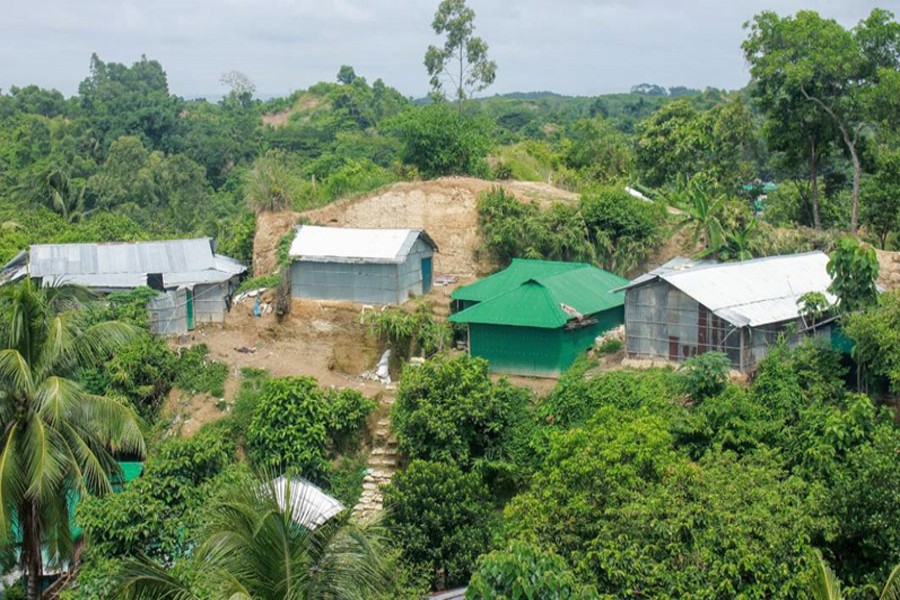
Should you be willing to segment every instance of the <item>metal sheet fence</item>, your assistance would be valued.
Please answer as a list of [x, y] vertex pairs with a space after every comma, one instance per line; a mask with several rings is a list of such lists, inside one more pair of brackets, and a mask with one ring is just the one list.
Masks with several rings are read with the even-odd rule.
[[646, 304], [633, 301], [626, 303], [625, 331], [626, 335], [626, 350], [629, 356], [680, 361], [710, 351], [721, 351], [728, 355], [734, 368], [746, 370], [752, 368], [767, 354], [770, 347], [782, 339], [791, 347], [810, 335], [830, 335], [830, 326], [826, 325], [815, 330], [808, 330], [801, 320], [791, 321], [755, 328], [737, 326], [720, 318], [700, 304], [695, 309], [671, 304], [662, 307], [656, 304]]

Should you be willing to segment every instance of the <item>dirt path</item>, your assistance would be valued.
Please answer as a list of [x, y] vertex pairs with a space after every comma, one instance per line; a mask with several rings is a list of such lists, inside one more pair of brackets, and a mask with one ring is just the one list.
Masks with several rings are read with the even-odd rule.
[[389, 410], [394, 401], [393, 397], [385, 396], [381, 398], [380, 416], [375, 425], [372, 438], [373, 446], [367, 461], [368, 466], [367, 473], [363, 481], [363, 492], [353, 511], [353, 516], [362, 521], [369, 520], [376, 517], [381, 511], [383, 507], [383, 487], [389, 483], [394, 473], [399, 469], [401, 460], [397, 447], [397, 441], [391, 434], [390, 429]]

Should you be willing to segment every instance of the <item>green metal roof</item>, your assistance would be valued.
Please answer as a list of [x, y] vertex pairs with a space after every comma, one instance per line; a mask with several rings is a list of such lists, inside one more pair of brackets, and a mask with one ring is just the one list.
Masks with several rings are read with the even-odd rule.
[[567, 271], [589, 267], [587, 263], [547, 261], [526, 259], [513, 259], [512, 263], [505, 269], [469, 285], [458, 288], [451, 295], [451, 299], [461, 301], [481, 302], [513, 290], [517, 288], [527, 281], [561, 273]]
[[[123, 491], [125, 485], [138, 478], [142, 475], [144, 467], [143, 463], [137, 462], [118, 461], [118, 465], [122, 472], [121, 478], [115, 473], [110, 476], [110, 480], [113, 491], [117, 493]], [[71, 489], [66, 494], [69, 526], [73, 542], [82, 536], [83, 529], [76, 521], [75, 516], [77, 504], [81, 501], [79, 491]], [[20, 531], [17, 514], [13, 511], [12, 520], [12, 529], [17, 543], [22, 544], [22, 532]]]
[[570, 269], [526, 280], [513, 289], [479, 303], [451, 316], [450, 321], [458, 323], [475, 323], [546, 328], [558, 328], [577, 317], [572, 311], [586, 317], [624, 304], [624, 291], [611, 292], [627, 284], [629, 280], [595, 267], [581, 263], [552, 263], [558, 265], [574, 265]]

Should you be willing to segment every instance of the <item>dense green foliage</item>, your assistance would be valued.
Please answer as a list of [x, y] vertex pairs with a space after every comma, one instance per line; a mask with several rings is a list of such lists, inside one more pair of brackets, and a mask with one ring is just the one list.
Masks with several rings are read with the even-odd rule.
[[489, 376], [489, 364], [483, 359], [461, 355], [453, 358], [438, 357], [420, 366], [408, 366], [403, 372], [396, 401], [392, 408], [391, 419], [399, 447], [412, 458], [436, 461], [448, 461], [469, 468], [479, 460], [504, 461], [515, 458], [514, 430], [521, 426], [528, 397], [524, 390], [513, 386], [506, 381], [492, 382]]
[[118, 597], [138, 599], [149, 598], [252, 598], [296, 600], [315, 598], [372, 598], [392, 591], [391, 564], [381, 546], [379, 537], [341, 516], [329, 519], [312, 528], [305, 526], [303, 514], [294, 512], [288, 500], [304, 492], [289, 482], [282, 493], [272, 482], [245, 477], [225, 486], [205, 512], [204, 522], [194, 537], [195, 549], [177, 569], [168, 569], [166, 565], [145, 559], [126, 562], [119, 576]]
[[484, 238], [484, 249], [501, 264], [506, 264], [514, 258], [532, 258], [554, 260], [594, 262], [611, 271], [623, 273], [639, 264], [662, 241], [665, 212], [661, 205], [638, 200], [620, 188], [604, 187], [591, 194], [583, 196], [579, 204], [554, 203], [548, 209], [541, 209], [538, 205], [522, 203], [501, 188], [496, 188], [479, 196], [478, 201], [479, 218]]
[[455, 586], [467, 582], [473, 570], [478, 556], [487, 550], [490, 542], [491, 509], [486, 488], [477, 473], [464, 473], [454, 463], [432, 462], [415, 460], [403, 471], [394, 477], [384, 493], [387, 526], [405, 561], [427, 574], [435, 589]]
[[544, 551], [532, 544], [521, 541], [513, 541], [506, 550], [497, 550], [481, 556], [466, 593], [466, 598], [473, 600], [484, 598], [493, 598], [499, 600], [509, 600], [521, 598], [540, 598], [550, 600], [564, 600], [589, 599], [599, 597], [596, 590], [579, 583], [562, 558], [551, 552]]
[[327, 442], [327, 426], [328, 418], [323, 393], [312, 377], [286, 377], [267, 381], [247, 429], [246, 436], [249, 454], [254, 464], [260, 468], [272, 470], [290, 470], [311, 479], [320, 478], [326, 470], [325, 461]]
[[875, 251], [871, 248], [862, 247], [854, 238], [843, 238], [831, 255], [827, 267], [828, 272], [833, 280], [829, 290], [838, 297], [838, 303], [837, 307], [841, 312], [848, 313], [858, 311], [872, 304], [876, 301], [878, 293], [876, 282], [878, 277], [879, 265]]
[[323, 481], [327, 479], [328, 467], [326, 462], [329, 452], [342, 452], [350, 450], [358, 443], [369, 414], [377, 407], [376, 402], [354, 390], [323, 390], [312, 377], [268, 378], [255, 373], [245, 373], [245, 382], [235, 406], [235, 424], [244, 437], [250, 458], [258, 469], [269, 471], [287, 471], [310, 479]]
[[854, 350], [856, 359], [873, 374], [888, 381], [891, 389], [896, 394], [900, 393], [900, 295], [896, 292], [881, 294], [878, 300], [878, 306], [869, 311], [848, 315], [845, 321], [844, 328], [845, 333], [852, 338], [855, 344]]
[[220, 484], [228, 465], [232, 462], [235, 450], [234, 444], [221, 436], [221, 431], [208, 427], [189, 439], [172, 439], [162, 443], [147, 462], [143, 476], [133, 482], [121, 493], [91, 499], [78, 506], [78, 522], [83, 526], [93, 554], [99, 557], [116, 558], [145, 555], [164, 558], [180, 556], [188, 547], [187, 532], [197, 524], [198, 512]]
[[[790, 349], [776, 342], [748, 382], [729, 381], [727, 356], [712, 353], [686, 361], [681, 369], [612, 370], [583, 358], [542, 397], [489, 375], [486, 362], [447, 353], [453, 333], [427, 304], [368, 313], [370, 331], [400, 359], [421, 353], [428, 361], [404, 367], [391, 416], [402, 465], [384, 494], [392, 565], [384, 564], [378, 537], [346, 525], [346, 514], [311, 534], [278, 509], [246, 466], [310, 477], [349, 506], [361, 496], [371, 442], [366, 426], [377, 404], [352, 389], [323, 389], [309, 377], [278, 378], [246, 368], [232, 407], [189, 439], [174, 438], [159, 408], [172, 388], [222, 397], [229, 367], [211, 360], [204, 345], [175, 351], [146, 331], [148, 290], [55, 302], [56, 291], [7, 286], [0, 292], [0, 411], [4, 434], [0, 465], [0, 511], [9, 543], [13, 511], [23, 516], [26, 571], [39, 572], [41, 543], [53, 557], [69, 553], [66, 493], [80, 491], [77, 518], [86, 535], [86, 552], [70, 600], [122, 597], [117, 577], [135, 594], [188, 593], [203, 599], [229, 596], [422, 598], [422, 582], [434, 589], [469, 583], [471, 598], [812, 598], [821, 579], [842, 580], [842, 598], [870, 600], [900, 561], [900, 436], [895, 413], [900, 387], [900, 302], [896, 293], [876, 294], [877, 256], [857, 238], [894, 250], [900, 243], [900, 27], [891, 13], [877, 9], [853, 28], [810, 11], [784, 16], [764, 11], [749, 22], [743, 50], [753, 78], [746, 89], [732, 92], [638, 85], [626, 94], [571, 98], [543, 92], [470, 99], [471, 92], [495, 77], [485, 43], [473, 35], [473, 14], [462, 0], [444, 1], [433, 26], [449, 45], [430, 51], [427, 67], [438, 77], [451, 55], [464, 58], [453, 92], [460, 103], [411, 102], [379, 79], [371, 83], [344, 64], [336, 80], [262, 103], [245, 75], [228, 74], [229, 93], [221, 102], [187, 101], [171, 93], [163, 66], [147, 57], [129, 66], [94, 58], [75, 96], [29, 86], [0, 93], [0, 265], [32, 243], [141, 240], [201, 235], [215, 238], [219, 252], [250, 262], [259, 212], [311, 209], [401, 180], [460, 175], [550, 183], [575, 193], [565, 201], [536, 185], [493, 189], [477, 198], [484, 257], [502, 265], [517, 257], [586, 261], [622, 274], [640, 271], [677, 234], [682, 253], [727, 260], [813, 249], [832, 251], [833, 292], [840, 300], [839, 328], [854, 344], [849, 358], [811, 343]], [[87, 491], [106, 491], [114, 458], [136, 459], [142, 451], [132, 408], [149, 423], [150, 450], [144, 475], [120, 493], [93, 497]], [[806, 297], [801, 311], [809, 324], [830, 318], [820, 298]], [[285, 263], [290, 232], [277, 243], [280, 262]], [[278, 283], [271, 277], [245, 282], [244, 289]], [[405, 589], [387, 586], [386, 573]]]
[[109, 474], [116, 472], [114, 451], [144, 455], [145, 443], [135, 411], [114, 397], [89, 393], [74, 376], [82, 368], [122, 346], [135, 332], [133, 328], [114, 321], [86, 325], [76, 309], [86, 301], [86, 291], [70, 286], [40, 288], [28, 277], [19, 284], [0, 287], [0, 420], [3, 432], [0, 448], [0, 546], [4, 553], [19, 546], [20, 563], [27, 578], [29, 599], [39, 596], [45, 560], [53, 567], [72, 558], [73, 542], [68, 506], [72, 492], [84, 496], [111, 492]]

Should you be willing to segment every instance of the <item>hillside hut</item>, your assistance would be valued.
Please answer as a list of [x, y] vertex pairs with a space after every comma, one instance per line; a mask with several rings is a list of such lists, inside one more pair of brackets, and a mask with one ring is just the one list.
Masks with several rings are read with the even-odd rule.
[[623, 324], [624, 292], [614, 290], [628, 283], [626, 279], [584, 263], [567, 263], [516, 259], [508, 268], [473, 284], [456, 290], [451, 297], [457, 312], [451, 316], [450, 321], [468, 325], [469, 354], [487, 359], [493, 372], [544, 377], [557, 377], [593, 344], [598, 335]]
[[827, 271], [828, 256], [820, 251], [786, 256], [777, 256], [732, 263], [718, 263], [677, 258], [634, 280], [626, 288], [625, 313], [626, 351], [629, 357], [678, 361], [709, 351], [720, 351], [728, 354], [734, 368], [743, 371], [751, 370], [767, 353], [770, 346], [783, 336], [792, 345], [811, 335], [830, 336], [833, 319], [826, 316], [813, 323], [803, 319], [798, 302], [803, 295], [812, 292], [823, 293], [832, 306], [836, 299], [827, 291], [832, 280]]
[[230, 306], [230, 299], [247, 267], [232, 259], [214, 252], [213, 241], [209, 238], [193, 239], [123, 243], [35, 244], [26, 252], [21, 253], [3, 268], [7, 280], [16, 281], [29, 275], [42, 285], [77, 284], [103, 294], [129, 291], [145, 286], [161, 293], [148, 304], [151, 332], [162, 334], [184, 334], [198, 323], [222, 322]]
[[331, 300], [344, 300], [373, 304], [401, 304], [411, 296], [424, 294], [431, 290], [433, 279], [433, 254], [439, 249], [426, 231], [415, 229], [365, 229], [309, 226], [303, 225], [298, 228], [289, 252], [291, 263], [290, 271], [292, 296], [297, 298]]

